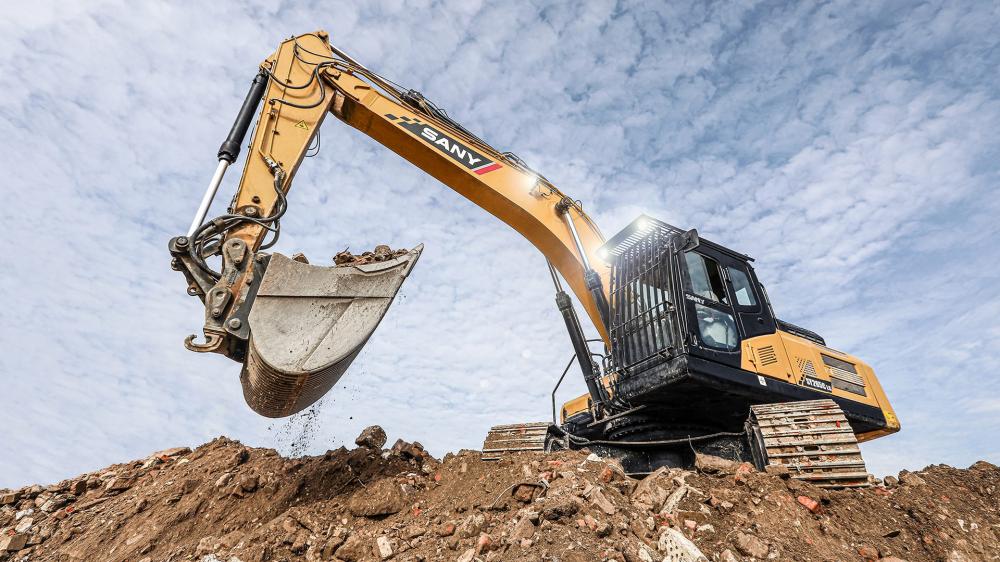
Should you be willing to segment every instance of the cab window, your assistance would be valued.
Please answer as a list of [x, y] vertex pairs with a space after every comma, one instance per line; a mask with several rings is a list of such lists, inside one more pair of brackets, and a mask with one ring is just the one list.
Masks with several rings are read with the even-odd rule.
[[695, 252], [686, 252], [685, 258], [691, 283], [691, 292], [699, 296], [719, 303], [728, 304], [720, 266], [713, 260]]
[[739, 269], [731, 267], [726, 267], [735, 292], [735, 298], [739, 306], [757, 306], [757, 301], [753, 289], [746, 273]]
[[724, 351], [733, 351], [737, 349], [739, 342], [739, 337], [733, 316], [722, 311], [695, 303], [695, 310], [697, 317], [698, 326], [702, 342], [709, 347]]

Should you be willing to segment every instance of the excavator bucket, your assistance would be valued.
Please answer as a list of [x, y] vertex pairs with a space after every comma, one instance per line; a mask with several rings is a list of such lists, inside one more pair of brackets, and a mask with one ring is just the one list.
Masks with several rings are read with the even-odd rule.
[[247, 356], [241, 375], [241, 381], [246, 402], [256, 412], [267, 417], [284, 417], [299, 412], [314, 403], [332, 388], [354, 360], [378, 325], [424, 248], [420, 245], [409, 252], [385, 261], [333, 267], [322, 267], [300, 262], [275, 252], [270, 259], [248, 317], [250, 334]]

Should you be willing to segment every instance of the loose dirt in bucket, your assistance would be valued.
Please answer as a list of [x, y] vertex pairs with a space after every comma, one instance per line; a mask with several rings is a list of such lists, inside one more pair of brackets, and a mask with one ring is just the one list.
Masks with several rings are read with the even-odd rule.
[[346, 249], [336, 254], [333, 259], [335, 266], [345, 266], [362, 265], [370, 263], [385, 261], [407, 254], [410, 250], [402, 249], [392, 250], [388, 245], [378, 245], [371, 251], [366, 251], [359, 255], [355, 255]]

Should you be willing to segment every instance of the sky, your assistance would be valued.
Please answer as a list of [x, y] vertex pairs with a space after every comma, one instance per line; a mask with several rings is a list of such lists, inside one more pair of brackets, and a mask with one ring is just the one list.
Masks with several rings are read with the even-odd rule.
[[[491, 424], [549, 419], [551, 390], [571, 352], [542, 255], [509, 228], [357, 131], [331, 118], [325, 121], [321, 154], [304, 162], [293, 185], [278, 251], [304, 254], [324, 264], [339, 250], [426, 244], [425, 252], [371, 341], [336, 388], [309, 413], [280, 421], [258, 417], [243, 403], [237, 364], [221, 356], [187, 352], [181, 341], [200, 329], [204, 309], [170, 268], [166, 242], [186, 229], [216, 164], [216, 155], [260, 62], [284, 37], [323, 28], [333, 43], [373, 70], [424, 94], [493, 146], [515, 152], [583, 205], [608, 237], [644, 212], [751, 255], [779, 317], [821, 333], [831, 346], [861, 357], [874, 367], [904, 427], [900, 433], [862, 446], [870, 470], [878, 475], [940, 463], [964, 467], [981, 458], [1000, 464], [1000, 232], [999, 217], [1000, 130], [1000, 6], [994, 2], [530, 2], [424, 1], [350, 2], [62, 2], [35, 0], [0, 14], [0, 144], [5, 244], [0, 270], [0, 488], [53, 482], [172, 446], [195, 446], [221, 434], [288, 454], [316, 454], [347, 444], [367, 425], [380, 423], [391, 437], [419, 441], [435, 454], [480, 446]], [[233, 170], [213, 212], [222, 213], [239, 178]], [[575, 377], [557, 395], [567, 400], [585, 391]]]

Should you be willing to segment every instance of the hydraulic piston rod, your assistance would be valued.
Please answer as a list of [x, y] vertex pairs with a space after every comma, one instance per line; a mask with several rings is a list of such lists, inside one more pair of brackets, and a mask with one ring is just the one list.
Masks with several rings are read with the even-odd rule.
[[604, 294], [601, 280], [599, 275], [592, 267], [570, 212], [574, 205], [573, 201], [565, 197], [556, 207], [556, 211], [561, 215], [568, 228], [584, 267], [585, 283], [597, 306], [600, 316], [605, 328], [609, 330], [609, 320], [610, 314], [608, 302]]
[[253, 119], [260, 101], [264, 94], [268, 79], [267, 73], [262, 69], [253, 80], [247, 95], [226, 140], [221, 145], [218, 154], [219, 163], [199, 206], [186, 236], [191, 237], [204, 221], [228, 167], [238, 158], [240, 147]]

